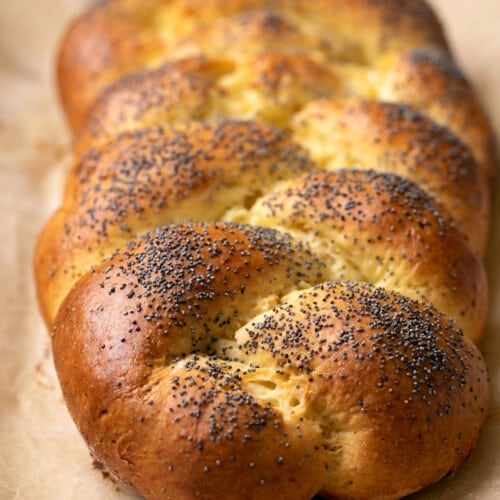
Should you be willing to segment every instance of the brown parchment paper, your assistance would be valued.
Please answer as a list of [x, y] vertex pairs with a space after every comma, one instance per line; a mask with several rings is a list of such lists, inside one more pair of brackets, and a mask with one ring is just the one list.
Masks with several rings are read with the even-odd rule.
[[[52, 366], [48, 338], [37, 310], [32, 277], [32, 254], [37, 233], [59, 200], [64, 170], [68, 160], [68, 134], [57, 103], [53, 78], [53, 63], [57, 42], [66, 23], [89, 2], [84, 0], [0, 0], [0, 499], [73, 500], [138, 498], [127, 487], [111, 479], [94, 467], [88, 451], [67, 414]], [[416, 495], [413, 499], [500, 499], [500, 262], [496, 262], [500, 251], [500, 190], [498, 185], [487, 264], [490, 278], [491, 300], [489, 323], [482, 346], [490, 372], [492, 398], [489, 419], [476, 450], [457, 474]], [[441, 16], [458, 60], [475, 85], [492, 118], [498, 135], [500, 130], [500, 0], [434, 0], [433, 4]]]

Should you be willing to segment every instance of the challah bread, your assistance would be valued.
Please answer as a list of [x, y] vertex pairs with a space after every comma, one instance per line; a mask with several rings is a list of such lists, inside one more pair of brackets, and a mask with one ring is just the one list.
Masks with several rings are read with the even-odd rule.
[[[213, 61], [209, 63], [203, 59], [188, 59], [167, 64], [145, 75], [132, 74], [106, 90], [93, 107], [87, 125], [76, 146], [77, 151], [83, 151], [92, 146], [96, 146], [119, 133], [172, 122], [185, 121], [190, 114], [195, 119], [234, 118], [244, 115], [291, 129], [295, 141], [306, 147], [311, 157], [320, 168], [342, 168], [354, 165], [370, 166], [380, 171], [395, 173], [408, 177], [442, 201], [461, 224], [474, 247], [482, 253], [486, 245], [489, 213], [489, 189], [486, 182], [490, 173], [481, 170], [461, 142], [448, 131], [406, 106], [351, 98], [319, 99], [337, 84], [328, 72], [323, 74], [314, 66], [303, 68], [304, 72], [293, 72], [293, 77], [284, 79], [284, 85], [273, 86], [275, 92], [271, 94], [261, 93], [251, 86], [251, 95], [245, 104], [240, 91], [230, 93], [216, 82], [224, 77], [224, 64]], [[293, 57], [293, 65], [302, 59]]]
[[[255, 86], [271, 98], [276, 92], [276, 84], [294, 87], [299, 74], [299, 86], [308, 88], [312, 98], [322, 94], [335, 97], [353, 95], [387, 101], [407, 103], [449, 128], [472, 149], [478, 162], [492, 175], [494, 168], [493, 136], [489, 122], [472, 90], [449, 54], [438, 22], [428, 7], [419, 0], [366, 0], [278, 1], [259, 0], [168, 2], [164, 0], [129, 0], [105, 2], [75, 23], [64, 40], [59, 64], [59, 77], [62, 99], [75, 132], [84, 129], [90, 106], [103, 88], [116, 81], [118, 76], [139, 68], [156, 66], [164, 59], [200, 56], [222, 58], [226, 63], [225, 86], [232, 87], [239, 97], [241, 112], [249, 110], [253, 117], [253, 97]], [[315, 86], [317, 73], [335, 83]], [[288, 102], [293, 91], [281, 101]], [[272, 58], [289, 59], [283, 63]]]
[[[308, 214], [299, 214], [300, 200], [285, 190], [283, 197], [271, 210], [268, 198], [259, 199], [281, 181], [316, 169], [304, 150], [293, 143], [288, 135], [264, 124], [227, 121], [221, 124], [214, 123], [178, 125], [174, 130], [155, 129], [123, 134], [102, 148], [88, 150], [71, 173], [66, 191], [66, 203], [57, 211], [40, 236], [37, 254], [37, 272], [42, 308], [49, 323], [53, 320], [61, 302], [75, 282], [96, 263], [124, 245], [133, 236], [169, 222], [189, 220], [208, 221], [234, 217], [245, 220], [244, 207], [250, 208], [251, 223], [279, 227], [299, 219], [297, 226], [323, 246], [326, 260], [329, 253], [344, 261], [345, 271], [337, 265], [330, 279], [356, 278], [407, 291], [411, 288], [410, 296], [429, 301], [454, 318], [468, 336], [478, 341], [484, 325], [487, 308], [487, 288], [483, 265], [454, 221], [448, 221], [445, 210], [412, 184], [397, 177], [343, 173], [320, 177], [317, 184], [312, 180], [299, 188], [304, 200], [314, 204]], [[261, 219], [253, 220], [253, 213], [263, 207], [270, 213]], [[313, 226], [320, 221], [325, 227]]]
[[96, 457], [148, 498], [274, 498], [307, 499], [318, 493], [337, 498], [397, 498], [454, 471], [468, 454], [486, 417], [487, 382], [483, 360], [474, 345], [431, 307], [370, 285], [328, 282], [281, 298], [278, 306], [270, 309], [270, 296], [277, 299], [299, 281], [318, 272], [316, 260], [275, 231], [245, 226], [215, 224], [166, 226], [139, 238], [77, 283], [64, 302], [54, 328], [54, 356], [70, 412]]
[[378, 175], [370, 171], [342, 171], [334, 173], [314, 173], [284, 182], [255, 203], [249, 210], [237, 210], [225, 217], [242, 222], [279, 229], [308, 244], [311, 249], [327, 266], [323, 278], [334, 281], [347, 278], [374, 284], [432, 304], [455, 320], [457, 324], [468, 336], [477, 341], [483, 330], [487, 309], [487, 285], [483, 267], [475, 255], [468, 249], [463, 234], [456, 230], [454, 222], [444, 216], [444, 210], [432, 203], [426, 195], [412, 183], [391, 175]]
[[75, 135], [74, 154], [61, 205], [40, 234], [35, 255], [35, 274], [40, 307], [52, 334], [54, 360], [68, 409], [97, 461], [147, 498], [222, 499], [399, 498], [453, 473], [473, 449], [487, 415], [488, 387], [485, 364], [477, 347], [487, 312], [487, 283], [481, 256], [486, 244], [489, 212], [489, 183], [495, 171], [490, 124], [472, 90], [452, 60], [438, 21], [428, 6], [420, 0], [236, 0], [113, 0], [101, 3], [72, 24], [61, 45], [58, 72], [62, 100]]
[[[84, 125], [88, 108], [105, 87], [114, 82], [119, 76], [145, 66], [153, 66], [170, 56], [173, 47], [189, 43], [188, 37], [194, 37], [193, 45], [197, 42], [196, 35], [200, 30], [208, 30], [217, 21], [224, 23], [227, 18], [246, 12], [255, 19], [254, 12], [263, 9], [275, 13], [255, 26], [251, 26], [246, 30], [257, 44], [253, 46], [255, 53], [279, 48], [292, 53], [314, 51], [314, 55], [320, 59], [328, 59], [330, 54], [348, 61], [370, 60], [387, 50], [400, 50], [421, 46], [431, 46], [446, 50], [446, 43], [439, 23], [431, 10], [423, 2], [390, 0], [375, 2], [371, 0], [317, 0], [313, 2], [306, 0], [276, 0], [271, 3], [267, 0], [236, 0], [229, 2], [222, 0], [192, 1], [138, 0], [104, 1], [75, 21], [69, 29], [61, 45], [58, 67], [59, 86], [63, 103], [74, 131], [80, 130]], [[231, 46], [227, 43], [221, 47], [225, 53]], [[200, 50], [211, 50], [207, 45]], [[267, 42], [263, 51], [262, 41]], [[291, 37], [295, 43], [289, 44]]]

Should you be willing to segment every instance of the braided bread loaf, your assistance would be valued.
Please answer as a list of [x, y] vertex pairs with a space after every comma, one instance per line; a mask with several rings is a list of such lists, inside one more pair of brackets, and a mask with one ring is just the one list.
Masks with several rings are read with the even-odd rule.
[[96, 459], [148, 498], [306, 499], [318, 494], [328, 498], [396, 498], [411, 493], [456, 470], [474, 447], [487, 414], [488, 392], [485, 364], [477, 347], [487, 312], [487, 282], [481, 258], [487, 239], [490, 182], [494, 172], [493, 140], [489, 122], [469, 85], [452, 60], [440, 26], [430, 8], [420, 0], [110, 0], [95, 7], [72, 24], [61, 46], [58, 73], [62, 100], [76, 140], [62, 204], [41, 232], [35, 254], [35, 271], [40, 308], [52, 333], [54, 360], [69, 411]]

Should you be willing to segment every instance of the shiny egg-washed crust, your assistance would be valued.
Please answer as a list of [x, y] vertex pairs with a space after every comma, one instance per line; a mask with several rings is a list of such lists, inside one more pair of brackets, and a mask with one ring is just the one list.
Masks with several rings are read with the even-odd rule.
[[404, 105], [347, 98], [330, 98], [340, 85], [334, 73], [304, 56], [266, 54], [248, 65], [253, 72], [235, 73], [224, 60], [188, 59], [168, 63], [155, 70], [136, 73], [121, 80], [106, 90], [93, 106], [86, 127], [76, 144], [76, 151], [81, 152], [107, 141], [119, 133], [169, 123], [222, 118], [239, 118], [256, 119], [293, 130], [295, 140], [306, 147], [315, 161], [328, 162], [328, 168], [362, 165], [382, 171], [397, 173], [411, 179], [442, 201], [461, 224], [472, 244], [480, 253], [484, 252], [487, 239], [490, 199], [487, 181], [491, 171], [479, 168], [467, 149], [447, 130]]
[[61, 46], [58, 67], [58, 74], [63, 103], [68, 112], [72, 130], [79, 130], [83, 125], [90, 105], [105, 87], [122, 75], [144, 66], [154, 65], [170, 56], [171, 49], [182, 39], [197, 33], [221, 18], [236, 16], [242, 12], [270, 8], [285, 20], [281, 22], [264, 22], [253, 38], [259, 39], [262, 33], [279, 32], [276, 38], [281, 39], [288, 20], [300, 27], [290, 30], [297, 33], [298, 46], [290, 46], [285, 39], [281, 44], [288, 51], [296, 51], [305, 46], [318, 45], [317, 39], [324, 40], [323, 45], [334, 47], [335, 52], [364, 59], [371, 59], [386, 50], [411, 48], [417, 46], [447, 47], [439, 23], [432, 11], [421, 0], [382, 0], [322, 0], [311, 2], [307, 0], [236, 0], [229, 2], [222, 0], [114, 0], [103, 2], [78, 19], [71, 25]]
[[[487, 377], [482, 357], [475, 346], [431, 307], [369, 284], [326, 282], [298, 293], [282, 296], [291, 287], [317, 274], [319, 261], [279, 232], [256, 227], [213, 224], [166, 226], [136, 240], [86, 276], [72, 290], [63, 305], [53, 333], [54, 358], [70, 412], [96, 457], [148, 498], [307, 499], [318, 493], [331, 498], [397, 498], [454, 471], [470, 452], [487, 414]], [[280, 303], [268, 310], [273, 298]]]
[[[263, 123], [226, 121], [222, 123], [179, 125], [173, 130], [157, 129], [123, 133], [114, 141], [100, 148], [87, 151], [74, 166], [66, 186], [65, 202], [48, 223], [40, 236], [36, 256], [36, 269], [39, 297], [47, 322], [51, 324], [63, 299], [74, 284], [91, 266], [121, 247], [133, 236], [167, 223], [186, 220], [207, 221], [229, 219], [260, 225], [280, 227], [285, 231], [301, 230], [305, 239], [313, 238], [312, 244], [321, 246], [326, 260], [337, 254], [347, 269], [335, 264], [331, 272], [325, 271], [329, 279], [351, 278], [378, 283], [431, 303], [454, 318], [467, 335], [477, 341], [482, 333], [487, 311], [487, 285], [482, 262], [454, 220], [446, 214], [446, 210], [410, 181], [394, 175], [343, 171], [329, 175], [319, 174], [317, 184], [300, 182], [298, 192], [304, 192], [302, 202], [280, 187], [284, 181], [318, 169], [303, 149], [292, 141], [289, 135]], [[302, 203], [313, 203], [304, 214], [298, 210]], [[406, 175], [410, 160], [399, 167]], [[268, 197], [282, 200], [271, 205]]]
[[99, 3], [71, 25], [61, 45], [58, 68], [61, 97], [75, 135], [74, 154], [61, 205], [40, 234], [35, 255], [35, 274], [40, 307], [52, 334], [54, 360], [68, 409], [97, 461], [148, 499], [306, 500], [315, 496], [350, 500], [400, 498], [453, 473], [472, 451], [488, 412], [488, 389], [485, 365], [477, 346], [487, 313], [487, 282], [481, 258], [487, 239], [490, 182], [495, 172], [491, 128], [478, 100], [451, 57], [437, 19], [425, 2], [415, 0], [113, 0]]
[[[289, 113], [299, 106], [301, 95], [307, 92], [309, 101], [319, 95], [334, 97], [356, 95], [361, 97], [408, 104], [449, 128], [472, 149], [477, 160], [490, 177], [495, 169], [494, 141], [490, 123], [471, 87], [454, 62], [444, 42], [441, 29], [431, 10], [420, 1], [370, 0], [275, 1], [253, 0], [193, 2], [159, 0], [151, 2], [106, 2], [78, 20], [68, 31], [59, 60], [59, 77], [62, 99], [74, 132], [84, 132], [91, 106], [100, 94], [119, 77], [143, 68], [155, 68], [165, 60], [201, 57], [223, 59], [228, 83], [242, 100], [235, 99], [239, 119], [249, 117], [254, 105], [254, 93], [262, 94], [264, 102], [259, 111], [273, 116], [281, 106]], [[269, 103], [276, 91], [272, 89], [273, 82], [283, 84], [283, 72], [291, 77], [291, 92], [280, 102]], [[143, 77], [150, 79], [147, 69]]]

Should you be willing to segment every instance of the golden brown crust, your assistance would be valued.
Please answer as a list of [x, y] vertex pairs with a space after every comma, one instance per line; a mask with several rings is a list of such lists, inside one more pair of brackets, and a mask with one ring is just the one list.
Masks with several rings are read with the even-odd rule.
[[464, 146], [445, 129], [403, 105], [336, 98], [326, 101], [321, 97], [334, 97], [343, 92], [338, 77], [327, 68], [304, 56], [288, 56], [268, 54], [251, 61], [238, 70], [221, 60], [189, 59], [167, 64], [156, 70], [133, 75], [122, 80], [102, 95], [93, 108], [84, 133], [75, 149], [79, 151], [107, 140], [118, 132], [141, 129], [145, 126], [196, 119], [243, 117], [261, 120], [294, 129], [295, 138], [310, 150], [312, 158], [322, 164], [328, 161], [328, 169], [337, 166], [361, 165], [409, 177], [443, 202], [462, 225], [474, 246], [482, 254], [486, 246], [489, 212], [489, 190], [486, 179], [491, 177], [492, 171], [481, 172]]
[[[248, 307], [256, 293], [262, 292], [262, 278], [271, 286], [299, 267], [300, 253], [290, 254], [290, 245], [278, 248], [273, 234], [234, 226], [173, 226], [146, 236], [80, 281], [63, 305], [54, 329], [54, 349], [56, 364], [69, 409], [96, 457], [149, 498], [194, 498], [198, 496], [232, 498], [276, 498], [304, 499], [318, 492], [337, 498], [398, 498], [453, 471], [469, 453], [486, 414], [487, 389], [484, 364], [478, 350], [433, 309], [399, 295], [366, 285], [326, 283], [289, 299], [233, 332], [240, 321], [248, 320]], [[249, 271], [244, 290], [235, 275]], [[190, 281], [188, 287], [178, 288], [179, 278]], [[231, 244], [231, 254], [223, 249]]]
[[225, 58], [211, 59], [201, 56], [169, 62], [153, 70], [146, 70], [128, 75], [106, 89], [92, 107], [85, 127], [77, 138], [75, 148], [79, 152], [110, 139], [120, 132], [139, 129], [149, 126], [194, 120], [203, 120], [215, 118], [238, 118], [255, 119], [286, 128], [292, 116], [312, 100], [342, 94], [340, 79], [333, 69], [305, 55], [292, 55], [272, 52], [252, 57], [239, 65]]
[[85, 127], [77, 140], [75, 149], [81, 152], [99, 143], [106, 142], [119, 133], [152, 126], [196, 119], [204, 119], [211, 116], [216, 102], [224, 96], [223, 89], [214, 83], [231, 70], [231, 65], [222, 60], [209, 60], [199, 57], [172, 62], [169, 62], [153, 70], [138, 71], [123, 78], [106, 89], [92, 107]]
[[482, 171], [467, 148], [447, 129], [440, 126], [406, 106], [370, 101], [359, 101], [354, 98], [312, 102], [296, 115], [291, 125], [294, 139], [306, 149], [314, 160], [324, 169], [330, 170], [353, 166], [372, 168], [380, 172], [394, 173], [410, 179], [440, 201], [461, 225], [474, 248], [483, 253], [486, 247], [489, 221], [490, 190]]
[[[329, 94], [349, 95], [354, 92], [366, 98], [376, 96], [380, 99], [410, 104], [452, 130], [472, 148], [477, 159], [490, 177], [495, 169], [494, 141], [490, 123], [468, 83], [454, 63], [443, 39], [441, 28], [429, 8], [420, 1], [397, 2], [328, 0], [323, 2], [275, 2], [271, 5], [263, 0], [232, 1], [230, 6], [219, 2], [164, 2], [156, 0], [148, 2], [108, 2], [92, 10], [73, 25], [62, 44], [63, 49], [59, 59], [59, 76], [62, 99], [74, 130], [81, 131], [84, 127], [90, 107], [103, 90], [121, 76], [141, 68], [156, 66], [166, 59], [206, 56], [226, 58], [226, 64], [249, 65], [251, 69], [268, 52], [297, 57], [304, 53], [326, 67], [320, 71], [335, 75]], [[313, 75], [307, 69], [301, 73], [314, 82]], [[355, 27], [360, 25], [365, 26], [362, 33]]]
[[305, 151], [291, 141], [286, 133], [262, 124], [245, 122], [223, 122], [217, 123], [183, 125], [173, 130], [154, 129], [122, 134], [114, 141], [97, 149], [91, 149], [73, 165], [66, 187], [66, 201], [51, 218], [39, 237], [35, 257], [35, 268], [39, 301], [46, 320], [51, 324], [63, 299], [75, 282], [94, 265], [124, 245], [134, 236], [169, 222], [193, 220], [208, 221], [220, 219], [232, 206], [247, 204], [280, 180], [296, 176], [311, 169], [312, 165]]
[[[234, 331], [271, 305], [305, 278], [318, 272], [318, 261], [307, 252], [293, 244], [287, 236], [272, 230], [223, 225], [194, 225], [161, 228], [134, 242], [81, 281], [65, 302], [54, 330], [54, 350], [57, 367], [69, 409], [96, 457], [149, 498], [192, 498], [201, 494], [212, 498], [229, 475], [232, 479], [226, 490], [228, 498], [240, 496], [251, 498], [261, 479], [268, 481], [261, 489], [274, 493], [289, 481], [300, 498], [314, 495], [314, 486], [296, 481], [295, 472], [317, 478], [321, 472], [315, 460], [305, 458], [310, 442], [296, 443], [291, 449], [285, 444], [297, 431], [270, 407], [243, 391], [237, 372], [223, 361], [209, 355], [217, 339], [231, 339]], [[99, 341], [95, 337], [95, 325], [99, 325]], [[84, 304], [78, 297], [83, 292], [87, 296]]]
[[485, 364], [477, 348], [487, 312], [487, 284], [481, 257], [486, 242], [489, 211], [488, 182], [494, 174], [492, 131], [481, 105], [451, 57], [438, 21], [425, 2], [416, 0], [111, 0], [102, 2], [73, 23], [63, 40], [58, 63], [58, 77], [62, 100], [75, 135], [75, 160], [69, 171], [62, 204], [41, 233], [35, 254], [35, 272], [41, 309], [52, 332], [54, 360], [69, 411], [97, 461], [149, 499], [307, 499], [317, 495], [341, 499], [394, 499], [409, 494], [455, 471], [473, 449], [487, 414], [488, 392]]
[[312, 250], [324, 261], [327, 268], [321, 278], [330, 280], [351, 279], [372, 283], [432, 305], [455, 320], [464, 333], [477, 342], [484, 328], [488, 298], [486, 275], [481, 261], [471, 249], [463, 234], [444, 210], [413, 183], [396, 176], [363, 170], [313, 173], [286, 181], [263, 197], [247, 211], [240, 211], [236, 216], [236, 220], [280, 229], [309, 244]]
[[[482, 360], [475, 348], [467, 342], [463, 344], [459, 333], [433, 310], [381, 289], [346, 282], [341, 284], [326, 283], [300, 295], [297, 299], [284, 303], [237, 335], [239, 346], [243, 345], [248, 360], [262, 352], [271, 353], [274, 361], [285, 373], [296, 371], [307, 374], [316, 384], [314, 397], [309, 397], [310, 418], [315, 418], [314, 407], [331, 447], [331, 458], [336, 466], [327, 469], [323, 491], [333, 498], [388, 498], [405, 495], [422, 483], [454, 469], [458, 456], [468, 455], [469, 449], [460, 446], [464, 435], [447, 426], [456, 418], [467, 418], [476, 425], [484, 419], [486, 394], [477, 386], [467, 389], [463, 377], [457, 406], [452, 402], [456, 377], [465, 367], [470, 383], [477, 382], [485, 388], [485, 373]], [[456, 448], [446, 450], [440, 444], [453, 439]], [[413, 405], [418, 399], [426, 404], [417, 413]], [[422, 464], [419, 459], [428, 453], [440, 464], [428, 459]], [[358, 475], [360, 468], [366, 472], [361, 482]], [[463, 407], [468, 409], [459, 417]], [[431, 435], [424, 436], [432, 428]]]
[[[487, 310], [487, 287], [482, 263], [453, 221], [448, 221], [444, 211], [412, 183], [395, 176], [343, 172], [322, 177], [330, 180], [302, 188], [318, 212], [299, 215], [298, 208], [299, 199], [282, 190], [284, 198], [273, 204], [266, 195], [276, 184], [318, 168], [305, 152], [285, 134], [271, 127], [256, 123], [228, 121], [210, 124], [178, 125], [174, 130], [152, 129], [123, 134], [100, 149], [90, 149], [74, 167], [67, 183], [66, 202], [55, 214], [40, 236], [35, 264], [40, 302], [49, 324], [53, 321], [59, 305], [74, 283], [94, 264], [126, 244], [128, 239], [165, 223], [191, 220], [207, 221], [231, 218], [259, 225], [280, 227], [285, 231], [293, 231], [296, 226], [311, 234], [321, 246], [340, 237], [338, 247], [351, 263], [364, 262], [366, 269], [377, 267], [377, 273], [360, 272], [355, 278], [382, 284], [430, 302], [455, 319], [467, 335], [478, 341], [483, 329]], [[404, 174], [411, 173], [425, 185], [425, 173], [411, 167], [426, 154], [425, 147], [415, 149], [416, 161], [407, 153], [407, 136], [403, 133], [400, 138], [404, 146], [401, 165]], [[344, 115], [354, 123], [370, 115], [355, 107]], [[375, 148], [385, 160], [392, 147], [385, 147], [383, 136], [378, 136]], [[393, 128], [382, 127], [383, 132], [398, 134], [397, 109], [388, 109], [394, 112]], [[327, 217], [324, 204], [341, 206]], [[349, 153], [349, 147], [332, 143], [334, 150]], [[337, 268], [329, 279], [344, 279], [343, 273]], [[347, 130], [336, 139], [352, 140], [351, 132]], [[351, 216], [350, 207], [357, 207], [352, 225], [346, 225]], [[324, 225], [333, 218], [319, 233], [314, 223], [320, 221]], [[385, 110], [368, 106], [368, 110], [379, 114]], [[437, 169], [431, 158], [429, 170]], [[365, 142], [362, 136], [357, 142], [366, 146]], [[367, 226], [361, 223], [361, 218], [369, 221]], [[269, 214], [262, 216], [262, 206]], [[339, 129], [346, 125], [338, 120]], [[409, 121], [411, 127], [420, 123]], [[330, 168], [327, 161], [321, 167]]]
[[[401, 50], [423, 45], [446, 47], [439, 23], [428, 6], [420, 0], [409, 0], [402, 2], [391, 0], [375, 2], [371, 0], [327, 0], [311, 2], [304, 0], [270, 2], [266, 0], [211, 1], [117, 0], [105, 2], [78, 19], [70, 27], [63, 41], [59, 58], [58, 75], [63, 103], [74, 131], [80, 130], [85, 121], [89, 106], [103, 90], [118, 77], [141, 67], [157, 64], [171, 52], [180, 37], [195, 36], [192, 42], [196, 43], [196, 33], [213, 23], [215, 19], [236, 16], [243, 12], [266, 9], [278, 15], [266, 19], [278, 19], [278, 22], [260, 22], [254, 31], [254, 41], [260, 41], [262, 35], [276, 33], [276, 26], [286, 26], [289, 22], [298, 24], [299, 28], [291, 28], [291, 33], [299, 33], [295, 46], [281, 36], [275, 38], [289, 51], [302, 47], [304, 39], [317, 40], [316, 45], [335, 47], [341, 44], [343, 53], [372, 57], [382, 51], [393, 49]], [[219, 41], [226, 31], [218, 29], [214, 35]], [[319, 31], [319, 35], [311, 35], [311, 24]], [[227, 50], [228, 46], [222, 37], [223, 50]], [[365, 28], [361, 34], [357, 27], [361, 25]], [[384, 36], [389, 30], [391, 37]]]
[[379, 88], [378, 97], [383, 100], [409, 103], [416, 109], [422, 111], [438, 123], [446, 126], [470, 148], [489, 181], [495, 176], [496, 164], [494, 136], [491, 124], [471, 86], [447, 52], [434, 49], [421, 48], [397, 56], [395, 61], [389, 56], [390, 63], [383, 61], [382, 65], [391, 66], [386, 72], [382, 69], [382, 81]]
[[[316, 62], [308, 56], [266, 53], [236, 65], [226, 59], [193, 58], [168, 63], [155, 70], [149, 70], [126, 77], [107, 90], [92, 108], [87, 125], [76, 146], [76, 152], [109, 140], [119, 132], [167, 123], [184, 122], [189, 119], [240, 118], [254, 119], [293, 129], [297, 140], [306, 142], [314, 160], [323, 161], [329, 155], [334, 155], [336, 160], [328, 165], [348, 166], [352, 163], [408, 176], [442, 201], [462, 225], [475, 248], [482, 254], [486, 246], [489, 212], [489, 194], [488, 181], [493, 175], [489, 125], [475, 97], [460, 75], [455, 78], [459, 83], [451, 85], [450, 89], [461, 89], [447, 95], [442, 84], [433, 92], [428, 91], [429, 84], [422, 79], [415, 84], [407, 68], [394, 73], [402, 84], [392, 80], [392, 73], [383, 77], [391, 82], [387, 88], [383, 82], [378, 91], [381, 97], [394, 101], [403, 92], [418, 109], [446, 123], [463, 139], [471, 145], [480, 162], [476, 165], [465, 147], [445, 129], [441, 129], [420, 114], [404, 105], [345, 99], [338, 97], [348, 92], [339, 76], [331, 67]], [[482, 144], [478, 144], [478, 136], [484, 139]], [[368, 149], [365, 144], [367, 140], [372, 144]]]

